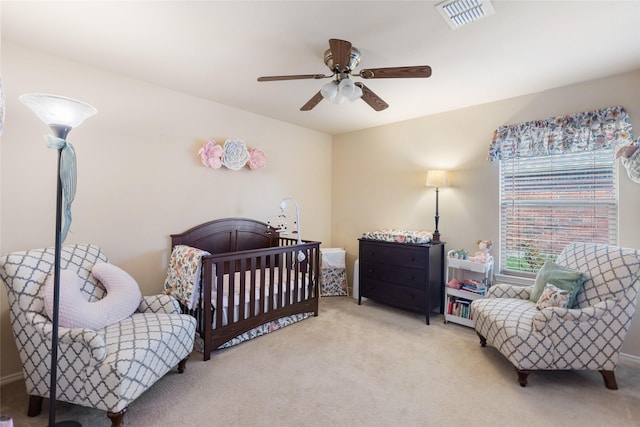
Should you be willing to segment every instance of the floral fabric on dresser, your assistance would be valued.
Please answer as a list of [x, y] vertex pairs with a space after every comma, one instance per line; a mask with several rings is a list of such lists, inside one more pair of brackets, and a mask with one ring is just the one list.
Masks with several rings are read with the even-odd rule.
[[199, 292], [201, 265], [201, 260], [202, 256], [210, 255], [208, 252], [195, 248], [183, 245], [176, 245], [173, 249], [170, 259], [164, 286], [165, 293], [172, 296], [189, 309], [193, 309], [197, 303]]
[[432, 233], [425, 231], [412, 231], [388, 229], [383, 229], [364, 233], [363, 234], [363, 238], [367, 239], [401, 243], [407, 243], [422, 244], [431, 242], [432, 237]]

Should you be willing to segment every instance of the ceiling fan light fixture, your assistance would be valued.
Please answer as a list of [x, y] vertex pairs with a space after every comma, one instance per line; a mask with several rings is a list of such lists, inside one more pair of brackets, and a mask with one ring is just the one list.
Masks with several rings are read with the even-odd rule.
[[338, 84], [336, 81], [332, 81], [322, 86], [321, 91], [320, 91], [323, 98], [333, 102], [333, 101], [338, 95]]
[[354, 89], [352, 93], [348, 98], [351, 102], [355, 101], [361, 98], [363, 94], [363, 92], [361, 88], [359, 86], [355, 85], [354, 84]]
[[363, 92], [361, 88], [353, 83], [353, 81], [348, 78], [342, 78], [340, 81], [334, 80], [322, 86], [320, 93], [323, 98], [335, 104], [342, 104], [345, 100], [354, 101], [362, 97]]
[[495, 10], [490, 0], [447, 0], [436, 5], [435, 7], [451, 29], [455, 30], [461, 27], [491, 15], [495, 14]]
[[349, 98], [351, 97], [355, 90], [355, 84], [350, 79], [346, 78], [344, 78], [339, 82], [338, 86], [339, 94], [344, 97]]

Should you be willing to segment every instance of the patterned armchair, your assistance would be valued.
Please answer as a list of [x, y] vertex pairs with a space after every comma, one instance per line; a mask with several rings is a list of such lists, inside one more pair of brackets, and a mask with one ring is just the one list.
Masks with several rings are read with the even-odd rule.
[[471, 305], [471, 313], [475, 321], [475, 328], [483, 347], [488, 343], [499, 350], [515, 367], [520, 385], [526, 387], [528, 374], [534, 370], [597, 370], [601, 372], [606, 388], [617, 389], [614, 370], [618, 363], [620, 349], [635, 312], [640, 280], [640, 252], [636, 250], [604, 245], [575, 243], [566, 246], [556, 263], [586, 274], [586, 280], [577, 295], [573, 309], [553, 307], [537, 309], [535, 303], [528, 299], [533, 288], [501, 284], [491, 287], [487, 298], [474, 301]]
[[[135, 314], [125, 319], [99, 330], [60, 327], [57, 378], [57, 400], [108, 411], [113, 426], [121, 425], [128, 405], [177, 364], [179, 372], [183, 372], [187, 359], [193, 348], [195, 332], [195, 319], [179, 313], [178, 302], [165, 294], [144, 298]], [[52, 324], [46, 314], [43, 296], [45, 280], [53, 269], [54, 249], [48, 248], [11, 253], [0, 258], [0, 277], [7, 287], [11, 324], [22, 363], [27, 392], [30, 397], [28, 416], [37, 416], [41, 411], [43, 399], [49, 395]], [[63, 246], [61, 254], [61, 269], [69, 269], [76, 272], [83, 282], [81, 291], [90, 302], [98, 300], [105, 296], [105, 289], [90, 273], [95, 262], [107, 262], [107, 258], [98, 247], [90, 245]]]

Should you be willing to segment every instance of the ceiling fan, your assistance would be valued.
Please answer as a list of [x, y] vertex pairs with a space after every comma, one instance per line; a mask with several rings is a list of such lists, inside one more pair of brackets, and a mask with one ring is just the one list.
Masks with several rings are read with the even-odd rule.
[[361, 98], [377, 112], [388, 108], [388, 104], [361, 82], [353, 82], [349, 76], [366, 79], [387, 78], [427, 78], [431, 76], [431, 66], [410, 66], [363, 69], [357, 74], [352, 74], [361, 59], [360, 51], [348, 41], [336, 39], [329, 39], [329, 48], [324, 55], [324, 62], [331, 71], [331, 75], [319, 74], [285, 75], [279, 76], [264, 76], [256, 79], [260, 82], [286, 80], [311, 79], [336, 78], [331, 82], [326, 84], [305, 104], [299, 109], [303, 111], [312, 110], [323, 98], [335, 103], [342, 103], [346, 98], [352, 101]]

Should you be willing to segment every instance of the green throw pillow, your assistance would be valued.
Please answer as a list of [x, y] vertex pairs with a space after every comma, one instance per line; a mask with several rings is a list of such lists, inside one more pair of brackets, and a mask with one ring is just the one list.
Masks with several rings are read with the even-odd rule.
[[546, 261], [537, 274], [534, 288], [530, 296], [530, 301], [537, 302], [544, 290], [547, 284], [551, 284], [560, 289], [570, 291], [569, 299], [567, 307], [572, 308], [577, 294], [581, 286], [586, 279], [585, 274], [567, 267], [558, 265], [551, 261]]

